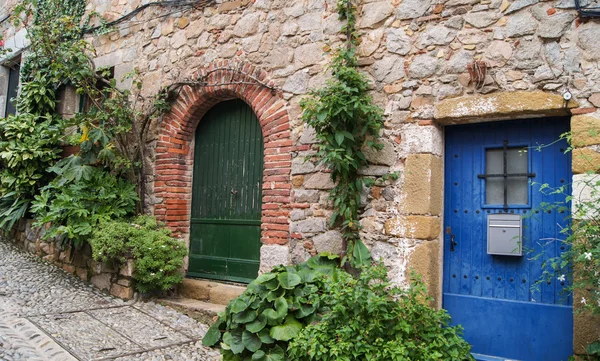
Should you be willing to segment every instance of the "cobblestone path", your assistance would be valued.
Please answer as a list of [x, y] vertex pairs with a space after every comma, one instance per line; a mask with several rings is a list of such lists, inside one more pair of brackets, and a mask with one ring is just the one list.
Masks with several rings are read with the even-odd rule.
[[0, 361], [62, 361], [91, 360], [147, 360], [151, 361], [170, 360], [180, 361], [195, 360], [219, 360], [218, 352], [202, 347], [201, 340], [208, 327], [172, 309], [150, 302], [125, 302], [102, 293], [87, 284], [59, 269], [19, 250], [15, 247], [0, 240]]

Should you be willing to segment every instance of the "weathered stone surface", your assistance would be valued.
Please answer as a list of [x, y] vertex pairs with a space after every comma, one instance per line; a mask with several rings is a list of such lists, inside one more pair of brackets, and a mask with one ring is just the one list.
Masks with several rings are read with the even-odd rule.
[[383, 144], [383, 149], [379, 150], [373, 149], [367, 146], [363, 146], [362, 150], [365, 156], [370, 163], [383, 165], [392, 166], [397, 162], [398, 158], [397, 154], [395, 151], [393, 142], [387, 139], [380, 139], [377, 141]]
[[294, 233], [317, 233], [324, 232], [327, 228], [327, 222], [325, 218], [315, 218], [317, 217], [291, 223], [291, 231]]
[[405, 159], [409, 154], [422, 153], [429, 153], [442, 156], [443, 131], [437, 127], [433, 126], [422, 126], [415, 124], [406, 124], [401, 127], [401, 136], [403, 140], [400, 145], [400, 157]]
[[313, 12], [302, 15], [297, 22], [300, 31], [309, 31], [319, 29], [321, 26], [322, 18], [322, 14], [316, 12]]
[[549, 17], [542, 21], [538, 29], [537, 35], [542, 38], [549, 39], [554, 39], [562, 37], [569, 28], [573, 22], [576, 16], [575, 13], [565, 12]]
[[582, 147], [591, 145], [600, 144], [600, 118], [595, 114], [593, 115], [579, 115], [571, 117], [571, 135], [572, 137], [571, 142], [574, 147]]
[[422, 33], [417, 42], [417, 47], [421, 48], [425, 48], [431, 45], [447, 45], [455, 39], [457, 32], [454, 30], [442, 25], [438, 25], [429, 27]]
[[[538, 91], [528, 92], [518, 91], [516, 92], [505, 92], [475, 96], [468, 96], [444, 100], [437, 104], [435, 112], [435, 118], [443, 124], [452, 124], [466, 122], [472, 119], [478, 119], [483, 120], [487, 118], [492, 118], [496, 119], [504, 117], [521, 116], [530, 114], [545, 115], [567, 115], [567, 109], [564, 100], [560, 95]], [[573, 100], [568, 103], [568, 108], [574, 108], [579, 105]]]
[[259, 27], [260, 19], [260, 15], [256, 13], [249, 13], [238, 20], [233, 30], [233, 34], [238, 37], [245, 37], [253, 34], [257, 32]]
[[116, 283], [111, 286], [110, 290], [110, 294], [125, 300], [129, 300], [129, 299], [133, 298], [133, 288], [120, 285]]
[[600, 38], [600, 27], [592, 25], [594, 23], [587, 23], [580, 26], [577, 42], [580, 48], [584, 50], [584, 54], [586, 55], [586, 59], [591, 60], [600, 60], [600, 47], [597, 43]]
[[311, 144], [318, 143], [318, 141], [316, 138], [316, 134], [315, 129], [309, 126], [305, 126], [305, 127], [302, 134], [300, 138], [300, 143], [305, 144]]
[[540, 1], [538, 0], [517, 0], [511, 4], [505, 12], [506, 16], [520, 10], [524, 8], [538, 3]]
[[459, 41], [463, 44], [468, 45], [473, 45], [478, 44], [484, 42], [488, 42], [491, 38], [491, 34], [487, 32], [482, 31], [478, 29], [465, 29], [458, 32], [457, 37]]
[[402, 250], [396, 245], [385, 242], [378, 242], [380, 241], [374, 243], [370, 250], [373, 261], [381, 261], [390, 269], [388, 274], [390, 281], [394, 282], [397, 284], [404, 284], [406, 277], [405, 278], [406, 262]]
[[342, 238], [341, 234], [337, 231], [328, 231], [328, 232], [315, 236], [312, 240], [315, 248], [318, 253], [327, 252], [333, 254], [341, 254], [342, 250]]
[[600, 108], [600, 93], [593, 93], [588, 99], [588, 101], [594, 105], [595, 107]]
[[377, 177], [385, 175], [389, 173], [389, 167], [385, 166], [370, 165], [370, 166], [365, 167], [358, 170], [359, 175], [369, 176], [373, 176]]
[[294, 190], [295, 200], [296, 202], [301, 203], [306, 202], [313, 203], [317, 203], [319, 200], [319, 191], [317, 190]]
[[447, 63], [445, 71], [446, 73], [455, 74], [463, 73], [467, 71], [468, 64], [470, 64], [473, 60], [473, 52], [461, 50], [454, 54]]
[[396, 53], [396, 54], [405, 55], [409, 53], [411, 48], [411, 37], [407, 36], [404, 30], [399, 28], [394, 28], [387, 31], [386, 36], [386, 46], [389, 52]]
[[289, 246], [277, 245], [264, 245], [261, 247], [260, 266], [260, 273], [263, 273], [271, 271], [273, 267], [283, 264], [284, 265], [288, 265], [290, 262], [290, 255]]
[[381, 22], [387, 18], [393, 13], [394, 7], [387, 1], [381, 1], [377, 2], [369, 3], [363, 5], [362, 15], [363, 14], [360, 24], [361, 27], [372, 27], [377, 24]]
[[[231, 300], [232, 300], [238, 297], [244, 292], [245, 288], [240, 286], [224, 284], [222, 283], [211, 282], [209, 288], [209, 299], [211, 303], [225, 305], [229, 304]], [[262, 249], [266, 246], [261, 246], [261, 253]], [[288, 247], [282, 246], [286, 248]]]
[[398, 8], [397, 13], [397, 17], [400, 19], [410, 19], [420, 17], [424, 15], [431, 6], [431, 0], [403, 0]]
[[361, 38], [361, 41], [358, 47], [358, 52], [359, 56], [366, 57], [371, 56], [379, 47], [384, 33], [383, 29], [377, 29], [369, 32]]
[[503, 41], [493, 41], [487, 49], [485, 53], [485, 59], [489, 66], [494, 67], [501, 67], [505, 65], [511, 57], [513, 52], [513, 49], [510, 43]]
[[315, 171], [315, 165], [311, 162], [301, 157], [298, 157], [292, 160], [292, 167], [291, 171], [292, 175], [300, 174], [304, 174], [311, 173]]
[[91, 276], [93, 277], [89, 281], [96, 287], [102, 290], [109, 290], [111, 285], [111, 275], [107, 273], [103, 273], [103, 274]]
[[440, 294], [441, 286], [439, 281], [440, 267], [443, 263], [441, 257], [440, 246], [438, 241], [427, 241], [415, 246], [408, 259], [408, 266], [414, 269], [416, 273], [420, 274], [427, 287], [428, 294], [440, 303], [441, 300]]
[[393, 218], [385, 222], [385, 228], [386, 234], [398, 237], [405, 238], [431, 240], [436, 239], [440, 236], [441, 228], [441, 220], [439, 217], [423, 216], [416, 216], [410, 215], [405, 217]]
[[282, 88], [283, 91], [288, 92], [295, 94], [302, 94], [306, 93], [310, 76], [306, 71], [300, 70], [287, 78]]
[[305, 181], [305, 188], [310, 189], [322, 189], [326, 190], [330, 189], [334, 187], [334, 183], [331, 179], [330, 174], [326, 173], [316, 173], [309, 177]]
[[501, 17], [500, 13], [496, 11], [486, 11], [484, 12], [471, 12], [465, 15], [464, 18], [465, 22], [477, 28], [484, 28], [489, 26], [493, 24], [498, 21]]
[[388, 83], [391, 83], [398, 80], [403, 78], [404, 76], [403, 66], [404, 62], [400, 56], [394, 54], [385, 57], [377, 61], [371, 66], [373, 75], [377, 81]]
[[401, 205], [402, 212], [408, 214], [429, 215], [438, 216], [441, 214], [442, 196], [442, 179], [443, 163], [440, 157], [430, 154], [410, 154], [407, 158], [404, 171], [405, 175], [403, 192], [405, 197]]
[[597, 173], [600, 169], [600, 153], [593, 149], [589, 148], [578, 148], [573, 150], [572, 155], [572, 170], [574, 174], [583, 174], [588, 172]]
[[592, 214], [584, 211], [589, 209], [589, 207], [582, 207], [582, 203], [584, 203], [598, 200], [598, 195], [594, 193], [593, 189], [597, 189], [596, 184], [598, 181], [598, 174], [573, 174], [572, 193], [574, 196], [572, 200], [572, 206], [571, 210], [573, 219], [578, 220], [585, 220], [593, 217], [597, 220], [598, 214]]
[[414, 57], [409, 66], [409, 75], [413, 78], [420, 78], [418, 79], [429, 77], [436, 73], [438, 69], [439, 64], [438, 59], [432, 56], [425, 54]]
[[534, 34], [538, 26], [537, 22], [529, 12], [523, 12], [510, 17], [507, 23], [503, 34], [507, 37], [520, 37], [526, 35]]
[[537, 68], [535, 72], [533, 77], [533, 81], [537, 83], [538, 82], [552, 79], [554, 78], [554, 74], [550, 68], [550, 67], [546, 65], [542, 65], [542, 66]]
[[294, 59], [300, 68], [301, 67], [311, 66], [319, 63], [324, 60], [322, 44], [318, 43], [310, 43], [303, 45], [299, 46], [294, 52]]

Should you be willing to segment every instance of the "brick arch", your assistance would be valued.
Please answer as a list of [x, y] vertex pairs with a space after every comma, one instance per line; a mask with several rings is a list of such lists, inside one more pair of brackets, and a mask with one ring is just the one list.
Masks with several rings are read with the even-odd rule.
[[205, 80], [206, 86], [184, 86], [174, 103], [170, 113], [165, 116], [159, 128], [159, 137], [156, 147], [154, 191], [157, 199], [154, 213], [156, 217], [166, 223], [176, 234], [188, 238], [190, 230], [193, 167], [194, 155], [193, 146], [196, 127], [206, 112], [219, 102], [236, 98], [242, 99], [252, 108], [260, 123], [264, 140], [264, 155], [263, 190], [261, 228], [261, 243], [266, 244], [276, 244], [283, 245], [289, 242], [289, 219], [291, 192], [291, 160], [292, 144], [289, 118], [285, 103], [279, 94], [275, 92], [265, 73], [252, 65], [221, 61], [200, 69], [193, 77]]

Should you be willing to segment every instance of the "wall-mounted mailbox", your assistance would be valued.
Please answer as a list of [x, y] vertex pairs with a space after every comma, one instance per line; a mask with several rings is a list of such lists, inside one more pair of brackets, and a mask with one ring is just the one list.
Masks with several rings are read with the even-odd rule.
[[522, 256], [522, 219], [520, 215], [512, 214], [489, 214], [488, 217], [487, 228], [488, 232], [487, 249], [487, 253], [491, 255], [518, 256]]

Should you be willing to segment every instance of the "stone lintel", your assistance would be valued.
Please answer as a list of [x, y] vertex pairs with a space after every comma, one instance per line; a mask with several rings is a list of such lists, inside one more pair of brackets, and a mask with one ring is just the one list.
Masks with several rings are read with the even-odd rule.
[[467, 96], [449, 99], [438, 102], [435, 108], [435, 119], [440, 124], [446, 125], [520, 118], [550, 116], [570, 116], [570, 109], [576, 108], [580, 105], [574, 100], [566, 102], [561, 95], [548, 93], [541, 91], [517, 91], [515, 92], [503, 92], [483, 95]]

